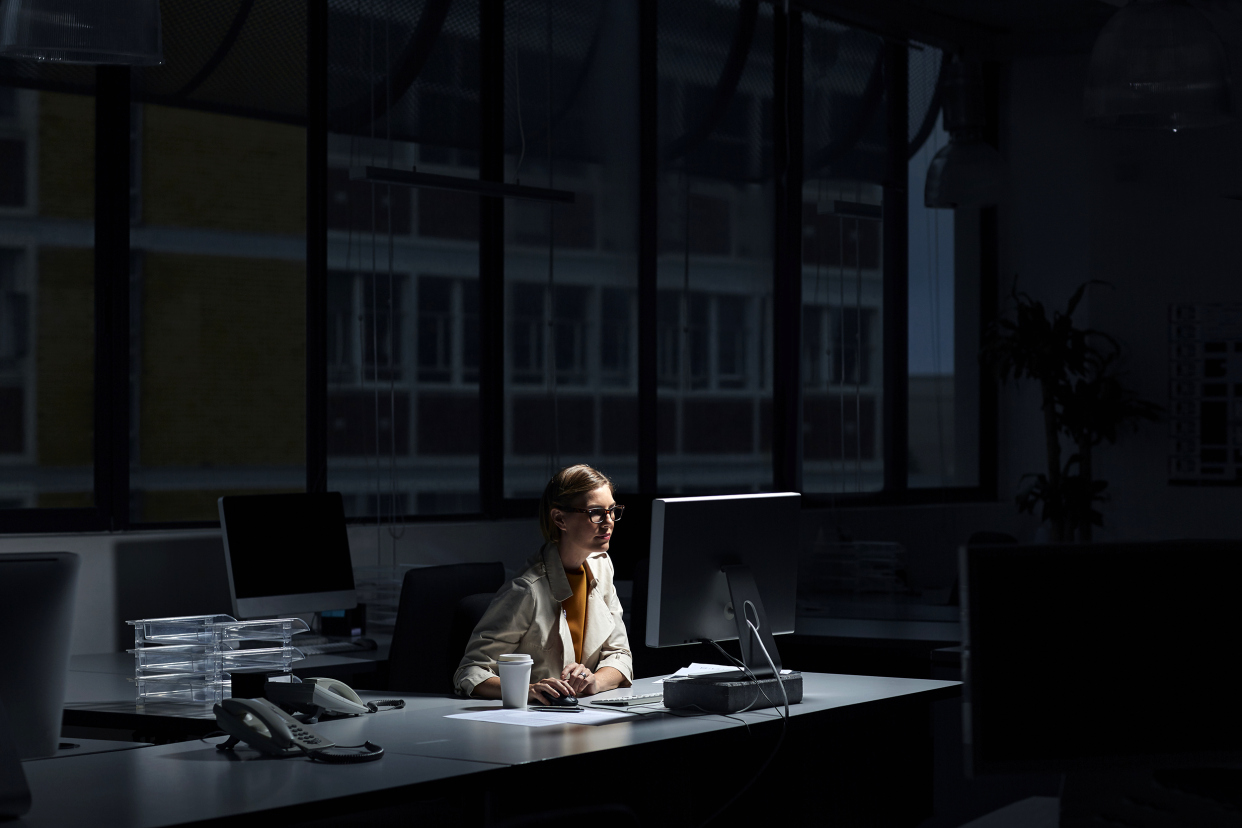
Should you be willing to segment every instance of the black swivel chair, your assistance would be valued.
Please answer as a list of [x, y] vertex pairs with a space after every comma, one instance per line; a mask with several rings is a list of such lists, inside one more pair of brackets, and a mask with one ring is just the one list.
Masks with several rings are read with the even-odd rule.
[[446, 565], [411, 569], [404, 576], [389, 658], [389, 690], [447, 694], [453, 692], [452, 677], [463, 655], [470, 634], [498, 589], [503, 585], [505, 576], [503, 564], [497, 562]]

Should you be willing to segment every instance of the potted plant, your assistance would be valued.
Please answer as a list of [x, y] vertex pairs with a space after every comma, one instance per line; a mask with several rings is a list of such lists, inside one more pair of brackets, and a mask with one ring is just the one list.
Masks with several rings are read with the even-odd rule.
[[[1011, 288], [1012, 314], [1002, 317], [988, 330], [980, 359], [999, 374], [1001, 381], [1031, 379], [1040, 385], [1047, 472], [1022, 476], [1028, 483], [1015, 498], [1020, 511], [1032, 513], [1041, 505], [1041, 520], [1048, 522], [1052, 541], [1091, 540], [1093, 526], [1102, 525], [1102, 516], [1094, 504], [1103, 500], [1107, 482], [1094, 478], [1093, 462], [1094, 448], [1104, 442], [1115, 443], [1120, 429], [1126, 425], [1136, 426], [1142, 420], [1159, 421], [1163, 408], [1139, 398], [1120, 381], [1121, 346], [1115, 338], [1100, 331], [1075, 327], [1072, 317], [1089, 284], [1104, 284], [1092, 281], [1079, 286], [1070, 299], [1064, 312], [1055, 309], [1050, 317], [1043, 304], [1015, 287]], [[1063, 464], [1061, 436], [1069, 437], [1075, 450]]]

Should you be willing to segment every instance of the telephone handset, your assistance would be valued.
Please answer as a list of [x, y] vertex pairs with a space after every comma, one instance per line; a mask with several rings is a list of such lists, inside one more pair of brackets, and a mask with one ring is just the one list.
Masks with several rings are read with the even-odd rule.
[[238, 742], [245, 742], [261, 752], [277, 756], [307, 755], [312, 759], [333, 763], [353, 763], [377, 760], [383, 756], [383, 748], [369, 742], [359, 746], [338, 746], [295, 718], [267, 699], [235, 699], [229, 698], [214, 706], [217, 723], [231, 738], [217, 747], [221, 750], [232, 750]]
[[325, 713], [345, 715], [358, 715], [376, 712], [376, 704], [364, 702], [345, 682], [327, 678], [307, 678], [298, 683], [268, 682], [265, 688], [265, 693], [268, 699], [286, 708], [317, 718]]
[[279, 706], [265, 699], [226, 699], [214, 706], [217, 724], [232, 737], [222, 748], [229, 749], [239, 740], [262, 752], [277, 755], [299, 755], [304, 749], [313, 751], [333, 747], [334, 743], [321, 736], [312, 729], [283, 711]]

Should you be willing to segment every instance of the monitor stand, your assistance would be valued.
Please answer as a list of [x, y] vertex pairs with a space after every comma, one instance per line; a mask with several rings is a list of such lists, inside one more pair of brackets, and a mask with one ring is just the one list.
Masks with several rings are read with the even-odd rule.
[[[778, 672], [782, 667], [775, 640], [770, 628], [759, 591], [749, 567], [738, 565], [722, 566], [728, 582], [741, 653], [742, 661], [754, 676], [760, 679], [774, 677], [773, 664]], [[751, 623], [758, 631], [758, 637], [750, 628]], [[765, 649], [772, 663], [764, 654]]]
[[[781, 662], [756, 583], [749, 567], [738, 565], [721, 567], [728, 582], [743, 663], [750, 675], [738, 670], [666, 680], [663, 685], [664, 703], [668, 708], [689, 707], [711, 712], [731, 713], [746, 709], [757, 709], [782, 706], [787, 696], [789, 705], [802, 700], [802, 676], [796, 672], [778, 677], [772, 670], [781, 671]], [[750, 623], [759, 631], [757, 636], [751, 628]]]

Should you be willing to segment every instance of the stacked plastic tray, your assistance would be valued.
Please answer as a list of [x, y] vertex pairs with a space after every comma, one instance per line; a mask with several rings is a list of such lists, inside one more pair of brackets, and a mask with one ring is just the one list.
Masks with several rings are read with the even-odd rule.
[[[135, 648], [128, 651], [135, 656], [136, 704], [141, 705], [154, 702], [215, 703], [231, 696], [231, 672], [238, 670], [262, 670], [291, 672], [293, 662], [304, 658], [304, 654], [292, 645], [293, 636], [310, 628], [301, 618], [289, 618], [240, 621], [227, 615], [204, 615], [128, 621], [135, 631]], [[242, 642], [263, 642], [257, 646], [242, 646]]]

